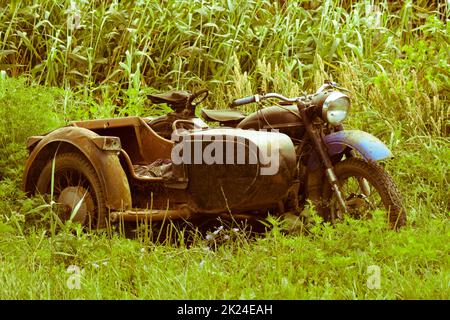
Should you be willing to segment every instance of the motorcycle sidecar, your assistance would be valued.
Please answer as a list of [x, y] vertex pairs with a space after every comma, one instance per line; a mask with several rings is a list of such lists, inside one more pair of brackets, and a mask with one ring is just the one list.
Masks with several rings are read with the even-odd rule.
[[294, 146], [288, 136], [280, 133], [251, 131], [238, 129], [209, 129], [184, 131], [173, 141], [161, 137], [141, 117], [128, 117], [74, 122], [68, 126], [57, 129], [44, 136], [30, 137], [27, 142], [29, 153], [23, 177], [23, 189], [30, 194], [38, 193], [51, 195], [60, 209], [59, 213], [63, 219], [71, 219], [96, 227], [103, 227], [109, 222], [121, 219], [128, 221], [147, 220], [156, 220], [199, 217], [203, 214], [231, 215], [247, 217], [260, 213], [266, 213], [271, 209], [282, 210], [284, 202], [291, 190], [295, 175], [296, 162]]

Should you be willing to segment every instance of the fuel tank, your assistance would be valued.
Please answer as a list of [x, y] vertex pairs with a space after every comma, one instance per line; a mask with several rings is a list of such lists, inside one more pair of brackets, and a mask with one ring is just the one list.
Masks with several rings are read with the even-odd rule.
[[272, 106], [257, 111], [249, 115], [236, 126], [242, 129], [252, 129], [256, 130], [263, 129], [269, 130], [270, 129], [275, 129], [282, 133], [283, 133], [294, 139], [300, 140], [303, 136], [305, 132], [304, 126], [299, 114], [297, 106], [293, 105], [286, 106]]
[[253, 211], [259, 211], [274, 207], [286, 196], [295, 176], [295, 169], [296, 157], [293, 143], [287, 135], [279, 133], [236, 129], [209, 129], [180, 135], [180, 139], [173, 148], [172, 159], [174, 163], [183, 163], [188, 179], [188, 190], [191, 199], [190, 204], [197, 212], [208, 213], [237, 213]]

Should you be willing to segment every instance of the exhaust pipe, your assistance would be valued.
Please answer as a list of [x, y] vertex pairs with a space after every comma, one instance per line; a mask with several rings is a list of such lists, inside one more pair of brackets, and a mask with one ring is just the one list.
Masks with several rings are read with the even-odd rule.
[[182, 218], [187, 219], [191, 217], [193, 213], [191, 209], [186, 206], [177, 209], [157, 210], [153, 209], [141, 210], [137, 210], [115, 211], [110, 213], [111, 222], [124, 221], [134, 222], [139, 221], [139, 222], [146, 221], [161, 221], [167, 219], [177, 219]]

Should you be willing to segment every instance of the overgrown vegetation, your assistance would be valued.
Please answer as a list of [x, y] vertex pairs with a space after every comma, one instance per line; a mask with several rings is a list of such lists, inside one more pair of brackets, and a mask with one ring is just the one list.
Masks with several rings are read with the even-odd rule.
[[[70, 1], [0, 1], [0, 298], [222, 298], [226, 299], [379, 298], [397, 299], [424, 298], [449, 299], [449, 216], [450, 120], [449, 6], [445, 1], [258, 1]], [[397, 233], [366, 222], [350, 221], [334, 228], [317, 224], [309, 234], [283, 236], [278, 225], [264, 238], [250, 241], [243, 231], [221, 230], [221, 243], [197, 236], [189, 248], [171, 243], [157, 244], [142, 234], [132, 241], [117, 233], [83, 233], [77, 226], [69, 225], [54, 236], [48, 229], [53, 220], [49, 204], [39, 198], [27, 199], [20, 190], [22, 166], [26, 155], [25, 140], [27, 136], [44, 133], [70, 120], [126, 115], [149, 115], [164, 112], [146, 101], [146, 92], [207, 87], [213, 92], [207, 107], [226, 108], [228, 100], [257, 92], [275, 91], [292, 96], [315, 89], [326, 79], [332, 79], [352, 91], [353, 109], [345, 126], [366, 130], [385, 141], [397, 157], [386, 165], [403, 192], [410, 225]], [[369, 289], [366, 284], [367, 268], [373, 264], [381, 269], [381, 289]], [[79, 290], [67, 287], [69, 265], [84, 269]]]

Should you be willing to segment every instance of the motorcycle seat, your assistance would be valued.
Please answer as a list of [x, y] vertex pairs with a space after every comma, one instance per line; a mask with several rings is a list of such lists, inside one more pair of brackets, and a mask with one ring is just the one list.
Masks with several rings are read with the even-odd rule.
[[244, 114], [237, 110], [228, 109], [222, 110], [218, 110], [202, 109], [201, 115], [206, 121], [210, 121], [225, 122], [239, 121], [245, 118]]
[[179, 90], [181, 91], [173, 91], [160, 94], [148, 94], [148, 96], [153, 103], [158, 104], [165, 103], [171, 105], [186, 103], [191, 95], [191, 93], [187, 91], [183, 91]]

